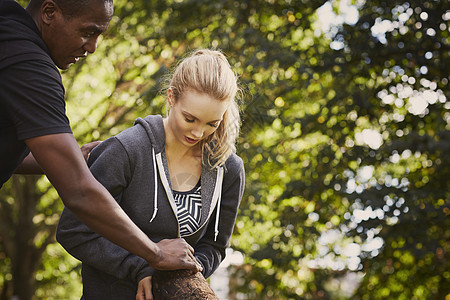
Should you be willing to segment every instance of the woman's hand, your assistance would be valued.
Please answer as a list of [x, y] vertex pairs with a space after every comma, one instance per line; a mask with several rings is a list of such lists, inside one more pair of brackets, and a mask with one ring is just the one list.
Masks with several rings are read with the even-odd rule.
[[153, 300], [152, 289], [152, 280], [151, 282], [152, 277], [150, 276], [144, 278], [139, 282], [136, 296], [136, 300]]

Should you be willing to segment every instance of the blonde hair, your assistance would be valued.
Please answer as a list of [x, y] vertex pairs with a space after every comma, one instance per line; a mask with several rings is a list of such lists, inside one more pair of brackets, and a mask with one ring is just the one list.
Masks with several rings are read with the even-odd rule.
[[227, 160], [230, 155], [236, 151], [235, 142], [239, 132], [240, 122], [239, 107], [236, 101], [241, 92], [237, 83], [237, 77], [232, 70], [230, 65], [223, 53], [217, 50], [203, 49], [195, 51], [179, 62], [167, 87], [173, 91], [175, 102], [188, 90], [206, 94], [219, 101], [230, 101], [230, 104], [224, 114], [222, 121], [214, 133], [201, 141], [201, 146], [206, 158], [203, 162], [213, 168], [221, 165]]

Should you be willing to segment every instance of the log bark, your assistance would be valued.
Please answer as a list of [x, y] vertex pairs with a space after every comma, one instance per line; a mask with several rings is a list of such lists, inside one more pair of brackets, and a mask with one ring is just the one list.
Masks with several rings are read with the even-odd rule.
[[189, 270], [178, 270], [176, 271], [157, 271], [152, 277], [152, 292], [155, 300], [173, 300], [177, 299], [182, 300], [186, 299], [193, 300], [220, 300], [211, 288], [206, 280], [200, 272], [194, 273]]

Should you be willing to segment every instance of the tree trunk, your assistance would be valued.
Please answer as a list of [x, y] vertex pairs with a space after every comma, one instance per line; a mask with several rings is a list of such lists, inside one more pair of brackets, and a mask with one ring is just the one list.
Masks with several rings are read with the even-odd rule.
[[152, 292], [155, 300], [172, 300], [176, 299], [203, 300], [217, 300], [219, 299], [209, 285], [201, 273], [198, 272], [194, 274], [192, 271], [186, 270], [179, 270], [175, 271], [157, 271], [152, 278]]
[[35, 245], [33, 240], [36, 235], [35, 226], [33, 222], [33, 218], [36, 214], [36, 205], [39, 201], [40, 194], [36, 192], [36, 185], [40, 176], [22, 176], [21, 178], [17, 177], [13, 179], [13, 186], [15, 190], [15, 199], [17, 207], [17, 223], [11, 224], [15, 233], [14, 242], [14, 252], [11, 258], [11, 263], [13, 279], [13, 293], [18, 299], [23, 300], [32, 299], [35, 289], [35, 274], [40, 258], [39, 251]]

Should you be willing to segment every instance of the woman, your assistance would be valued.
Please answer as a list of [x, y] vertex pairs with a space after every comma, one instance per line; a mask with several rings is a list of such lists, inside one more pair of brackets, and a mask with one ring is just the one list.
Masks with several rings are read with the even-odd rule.
[[[194, 256], [203, 269], [202, 274], [207, 278], [214, 272], [225, 256], [225, 250], [229, 245], [240, 201], [244, 188], [244, 169], [242, 161], [235, 153], [235, 142], [239, 129], [239, 112], [235, 99], [238, 92], [237, 79], [224, 55], [220, 51], [198, 50], [181, 62], [175, 70], [167, 90], [168, 115], [165, 119], [157, 114], [137, 119], [134, 126], [103, 142], [92, 151], [88, 163], [93, 174], [110, 192], [128, 215], [153, 241], [182, 237], [194, 248]], [[57, 239], [70, 254], [82, 261], [83, 295], [84, 299], [146, 299], [151, 291], [151, 277], [154, 271], [143, 259], [110, 242], [92, 231], [78, 220], [69, 210], [65, 209], [58, 224]]]

